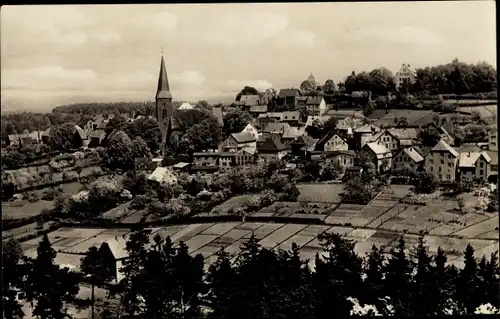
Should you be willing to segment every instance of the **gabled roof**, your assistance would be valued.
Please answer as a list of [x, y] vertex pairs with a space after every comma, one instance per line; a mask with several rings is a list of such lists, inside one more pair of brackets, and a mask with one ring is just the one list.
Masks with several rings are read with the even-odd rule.
[[414, 76], [416, 77], [417, 75], [416, 71], [411, 68], [409, 64], [402, 64], [402, 66], [398, 72], [397, 71], [397, 75], [402, 72], [406, 71], [410, 73]]
[[458, 157], [458, 152], [454, 149], [447, 143], [442, 139], [429, 151], [432, 152], [448, 152], [452, 154], [453, 156]]
[[343, 141], [345, 142], [345, 140], [339, 135], [334, 132], [333, 130], [328, 132], [316, 143], [316, 150], [322, 149], [327, 142], [336, 135]]
[[286, 129], [283, 135], [283, 138], [286, 139], [291, 139], [299, 137], [304, 135], [305, 133], [305, 127], [297, 128], [299, 127], [288, 127], [290, 128]]
[[322, 96], [311, 96], [307, 98], [306, 104], [309, 105], [318, 105], [322, 102], [323, 98]]
[[106, 133], [104, 129], [95, 129], [97, 130], [93, 130], [88, 136], [90, 138], [96, 138], [103, 139], [105, 137]]
[[116, 260], [128, 257], [128, 255], [126, 249], [126, 240], [121, 236], [116, 236], [116, 237], [106, 240], [101, 246], [105, 244], [108, 246], [113, 255]]
[[266, 137], [265, 141], [259, 142], [257, 144], [257, 150], [260, 152], [277, 152], [281, 151], [286, 150], [287, 147], [279, 140], [279, 137], [277, 137], [273, 134], [271, 135]]
[[77, 125], [75, 125], [76, 132], [77, 132], [79, 136], [82, 140], [87, 139], [87, 135], [83, 129]]
[[264, 113], [268, 112], [268, 106], [266, 105], [252, 105], [249, 110], [250, 113]]
[[489, 155], [485, 152], [461, 152], [459, 158], [459, 167], [475, 167], [475, 165], [477, 161], [482, 155], [488, 164], [492, 161]]
[[268, 123], [263, 131], [263, 132], [268, 133], [278, 133], [282, 134], [291, 127], [290, 126], [288, 123]]
[[354, 98], [364, 98], [369, 96], [369, 92], [367, 91], [354, 91], [351, 93], [351, 97]]
[[303, 104], [305, 105], [309, 97], [307, 96], [299, 96], [297, 99], [298, 104]]
[[300, 96], [301, 94], [300, 90], [292, 88], [290, 89], [281, 89], [278, 95], [279, 98], [292, 97], [296, 96]]
[[217, 119], [220, 127], [223, 127], [224, 125], [223, 119], [222, 108], [215, 108], [215, 106], [212, 110], [212, 113]]
[[221, 154], [218, 152], [194, 152], [193, 155], [195, 157], [206, 157], [210, 156], [217, 157]]
[[418, 133], [417, 129], [413, 128], [389, 128], [387, 131], [394, 137], [399, 140], [406, 140], [410, 139], [413, 140], [417, 139], [418, 135]]
[[424, 159], [420, 153], [415, 149], [412, 147], [408, 148], [406, 148], [401, 151], [403, 153], [404, 153], [411, 159], [416, 163], [422, 162]]
[[355, 157], [356, 155], [355, 151], [351, 150], [340, 150], [338, 151], [332, 151], [324, 152], [323, 157], [325, 158], [329, 158], [341, 155], [352, 156], [350, 157]]
[[51, 129], [49, 126], [49, 128], [44, 131], [43, 130], [42, 136], [45, 136], [49, 137], [50, 135]]
[[291, 143], [291, 144], [295, 144], [309, 146], [317, 142], [318, 140], [319, 139], [314, 139], [311, 137], [307, 135], [303, 135], [296, 137]]
[[316, 120], [317, 120], [322, 123], [324, 123], [330, 119], [332, 117], [327, 115], [319, 116], [309, 115], [307, 118], [306, 122], [306, 126], [308, 125], [312, 125], [312, 123]]
[[256, 130], [258, 133], [260, 130], [260, 128], [259, 128], [253, 124], [252, 123], [248, 123], [245, 127], [241, 132], [242, 134], [242, 132], [246, 132], [246, 131], [249, 127], [249, 126]]
[[177, 109], [181, 110], [185, 110], [194, 109], [194, 108], [190, 103], [186, 102], [182, 103], [180, 107]]
[[242, 95], [239, 102], [246, 106], [251, 106], [258, 105], [260, 100], [260, 96], [258, 95]]
[[281, 119], [283, 115], [283, 113], [281, 112], [268, 112], [264, 114], [259, 114], [258, 118], [277, 118]]
[[380, 131], [380, 129], [378, 126], [371, 124], [365, 124], [365, 125], [355, 128], [354, 131], [356, 133], [375, 133]]
[[255, 142], [256, 140], [254, 135], [248, 132], [242, 132], [240, 133], [232, 133], [231, 135], [238, 143], [242, 143]]
[[165, 167], [157, 167], [153, 172], [153, 173], [148, 176], [148, 179], [154, 181], [161, 183], [171, 184], [177, 182], [177, 178], [176, 176], [169, 168]]
[[383, 145], [377, 143], [371, 142], [373, 143], [368, 143], [364, 145], [377, 155], [383, 155], [387, 153], [390, 153], [390, 150], [389, 150]]

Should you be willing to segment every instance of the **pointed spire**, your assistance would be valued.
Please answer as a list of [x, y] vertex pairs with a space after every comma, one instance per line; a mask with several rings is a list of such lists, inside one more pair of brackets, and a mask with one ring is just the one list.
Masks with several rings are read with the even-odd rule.
[[168, 78], [164, 59], [163, 54], [161, 58], [161, 63], [159, 75], [158, 86], [156, 97], [157, 99], [160, 98], [172, 98], [172, 96], [170, 92]]

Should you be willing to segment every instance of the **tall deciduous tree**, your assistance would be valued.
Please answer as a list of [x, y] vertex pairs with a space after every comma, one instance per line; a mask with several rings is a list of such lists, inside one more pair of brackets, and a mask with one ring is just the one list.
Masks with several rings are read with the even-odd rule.
[[21, 263], [23, 252], [18, 242], [11, 238], [2, 245], [2, 301], [4, 318], [9, 319], [14, 319], [23, 318], [24, 314], [21, 303], [19, 302], [19, 298], [23, 284], [25, 272], [25, 265]]
[[224, 116], [224, 129], [227, 134], [239, 132], [249, 123], [252, 119], [251, 115], [247, 112], [239, 109], [233, 109]]

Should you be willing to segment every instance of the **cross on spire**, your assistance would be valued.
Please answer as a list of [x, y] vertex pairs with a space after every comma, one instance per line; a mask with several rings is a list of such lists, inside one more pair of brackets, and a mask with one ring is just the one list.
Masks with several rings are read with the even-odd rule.
[[161, 46], [161, 52], [163, 56], [164, 53], [163, 46]]

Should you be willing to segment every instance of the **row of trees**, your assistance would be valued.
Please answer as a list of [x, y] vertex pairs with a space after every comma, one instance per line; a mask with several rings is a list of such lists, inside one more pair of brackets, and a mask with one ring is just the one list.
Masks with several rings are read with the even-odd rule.
[[[103, 317], [113, 317], [125, 314], [140, 315], [150, 318], [192, 318], [204, 316], [211, 318], [230, 317], [252, 318], [257, 317], [314, 317], [352, 314], [353, 302], [372, 309], [373, 314], [412, 316], [455, 314], [472, 314], [481, 304], [490, 304], [498, 309], [500, 300], [498, 288], [500, 275], [497, 252], [477, 260], [472, 246], [468, 245], [463, 254], [465, 266], [461, 269], [447, 263], [446, 253], [440, 248], [431, 254], [422, 236], [414, 247], [408, 247], [402, 236], [391, 250], [374, 247], [364, 258], [354, 252], [354, 243], [336, 234], [324, 233], [319, 236], [323, 249], [321, 257], [318, 253], [312, 262], [301, 259], [298, 246], [293, 244], [291, 250], [273, 251], [260, 246], [254, 234], [242, 245], [240, 255], [235, 259], [222, 249], [217, 254], [217, 259], [205, 272], [203, 256], [190, 256], [189, 249], [182, 241], [176, 248], [169, 238], [156, 237], [150, 242], [151, 230], [137, 230], [129, 236], [126, 246], [127, 256], [121, 269], [124, 278], [108, 293], [103, 309]], [[42, 318], [64, 318], [68, 313], [68, 306], [75, 304], [82, 308], [92, 306], [94, 302], [77, 298], [79, 283], [84, 280], [100, 287], [113, 277], [109, 263], [92, 247], [83, 258], [78, 273], [54, 264], [55, 252], [45, 235], [38, 247], [36, 259], [24, 258], [17, 243], [12, 241], [3, 246], [4, 263], [2, 264], [4, 313], [6, 318], [23, 318], [21, 302], [26, 301], [33, 305], [33, 315]]]

